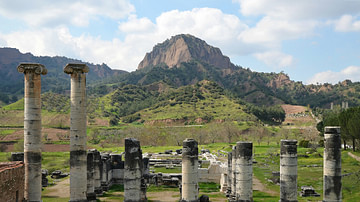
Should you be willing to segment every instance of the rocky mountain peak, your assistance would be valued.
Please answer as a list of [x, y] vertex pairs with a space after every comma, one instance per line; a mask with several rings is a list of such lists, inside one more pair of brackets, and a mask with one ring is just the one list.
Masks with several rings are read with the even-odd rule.
[[150, 53], [146, 53], [144, 58], [138, 66], [138, 69], [154, 66], [161, 64], [166, 64], [169, 68], [178, 67], [184, 62], [189, 62], [192, 60], [196, 60], [210, 64], [220, 68], [229, 68], [232, 64], [229, 58], [223, 55], [220, 49], [209, 45], [204, 41], [191, 35], [187, 34], [181, 34], [172, 37], [168, 39], [162, 43], [156, 45]]

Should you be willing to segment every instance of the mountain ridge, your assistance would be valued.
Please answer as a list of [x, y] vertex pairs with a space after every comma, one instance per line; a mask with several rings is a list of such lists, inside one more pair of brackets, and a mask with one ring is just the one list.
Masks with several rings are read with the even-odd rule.
[[160, 64], [166, 64], [169, 68], [178, 67], [184, 62], [189, 62], [192, 60], [197, 60], [205, 62], [221, 68], [229, 68], [234, 66], [230, 61], [228, 57], [223, 55], [220, 49], [209, 45], [204, 41], [191, 35], [187, 34], [182, 34], [171, 37], [162, 43], [155, 45], [152, 51], [146, 54], [143, 60], [139, 64], [137, 69], [139, 70], [149, 66], [156, 66]]

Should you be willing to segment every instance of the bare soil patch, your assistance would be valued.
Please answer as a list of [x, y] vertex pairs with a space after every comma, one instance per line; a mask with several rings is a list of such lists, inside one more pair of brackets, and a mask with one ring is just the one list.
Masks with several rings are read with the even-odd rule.
[[348, 155], [356, 160], [360, 162], [360, 157], [355, 155], [350, 152], [348, 152]]
[[61, 198], [70, 197], [70, 178], [65, 178], [67, 179], [57, 182], [54, 186], [47, 188], [46, 193], [45, 192], [44, 196], [57, 197]]
[[304, 112], [308, 109], [307, 108], [303, 106], [295, 105], [281, 105], [281, 106], [284, 110], [287, 115], [290, 114], [296, 114]]
[[273, 196], [277, 195], [278, 194], [274, 191], [267, 188], [266, 187], [265, 185], [261, 183], [261, 181], [254, 176], [253, 177], [253, 190], [256, 190], [262, 192], [267, 193]]

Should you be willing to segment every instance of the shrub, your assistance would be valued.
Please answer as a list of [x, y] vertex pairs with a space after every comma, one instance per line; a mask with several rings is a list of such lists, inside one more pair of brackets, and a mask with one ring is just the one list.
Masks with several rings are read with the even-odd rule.
[[305, 148], [309, 148], [309, 141], [307, 140], [302, 140], [299, 142], [299, 146]]

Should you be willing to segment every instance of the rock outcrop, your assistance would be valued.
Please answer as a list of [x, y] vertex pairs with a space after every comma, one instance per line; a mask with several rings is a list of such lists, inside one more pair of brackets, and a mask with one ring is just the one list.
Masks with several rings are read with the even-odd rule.
[[223, 68], [225, 69], [229, 68], [233, 65], [228, 57], [223, 55], [220, 49], [209, 45], [204, 41], [191, 35], [187, 34], [183, 34], [174, 36], [162, 43], [156, 45], [150, 53], [146, 53], [145, 57], [138, 66], [138, 69], [142, 69], [146, 67], [152, 67], [157, 65], [166, 64], [169, 68], [178, 67], [184, 62], [189, 62], [195, 60], [205, 62], [219, 68]]

